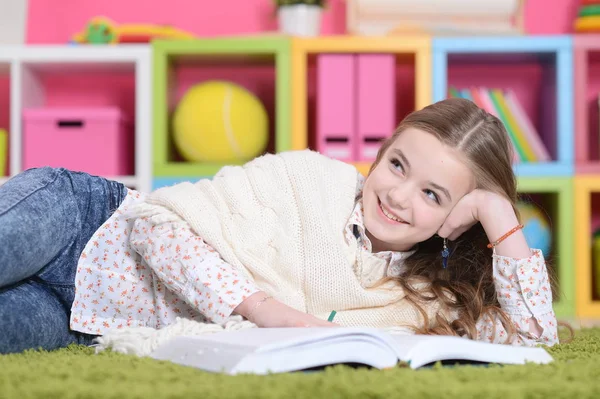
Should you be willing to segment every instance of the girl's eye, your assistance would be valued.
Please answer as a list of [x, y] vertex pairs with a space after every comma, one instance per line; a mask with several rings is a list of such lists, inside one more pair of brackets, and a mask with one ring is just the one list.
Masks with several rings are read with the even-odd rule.
[[424, 190], [424, 191], [428, 197], [435, 201], [438, 205], [440, 203], [438, 195], [434, 192], [430, 190]]
[[395, 168], [403, 172], [404, 172], [404, 169], [400, 161], [396, 158], [392, 158], [390, 161], [390, 162], [394, 167]]

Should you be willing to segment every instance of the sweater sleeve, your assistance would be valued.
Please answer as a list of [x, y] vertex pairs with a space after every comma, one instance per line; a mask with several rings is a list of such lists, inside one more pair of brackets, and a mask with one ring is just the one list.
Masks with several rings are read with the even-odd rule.
[[214, 323], [222, 323], [242, 301], [252, 294], [258, 291], [258, 287], [252, 282], [244, 278], [229, 264], [224, 261], [216, 251], [192, 231], [184, 221], [155, 222], [141, 216], [135, 221], [129, 239], [131, 248], [136, 251], [153, 271], [159, 280], [180, 297]]
[[[557, 329], [557, 321], [552, 306], [552, 293], [545, 262], [542, 252], [533, 248], [531, 257], [519, 259], [494, 255], [493, 262], [494, 281], [500, 306], [510, 319], [516, 329], [516, 333], [509, 343], [514, 345], [533, 346], [540, 344], [553, 345], [558, 342]], [[507, 332], [500, 321], [499, 317], [486, 315], [477, 322], [478, 339], [495, 343], [506, 343]], [[543, 331], [539, 337], [529, 332], [529, 323], [531, 318], [535, 319]]]

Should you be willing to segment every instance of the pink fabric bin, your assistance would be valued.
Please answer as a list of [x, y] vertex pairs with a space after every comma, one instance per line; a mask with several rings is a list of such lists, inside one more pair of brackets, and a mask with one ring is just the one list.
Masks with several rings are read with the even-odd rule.
[[23, 169], [45, 166], [62, 167], [76, 171], [81, 171], [96, 175], [111, 176], [133, 175], [134, 171], [134, 134], [119, 108], [103, 107], [99, 108], [39, 108], [23, 110]]

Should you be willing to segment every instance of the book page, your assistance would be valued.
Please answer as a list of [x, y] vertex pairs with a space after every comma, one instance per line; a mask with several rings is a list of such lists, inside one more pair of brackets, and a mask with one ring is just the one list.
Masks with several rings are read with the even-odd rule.
[[410, 360], [412, 352], [415, 348], [426, 347], [428, 341], [432, 341], [431, 340], [436, 337], [421, 335], [391, 335], [394, 342], [394, 346], [395, 352], [399, 360], [407, 361]]
[[536, 348], [497, 344], [493, 344], [459, 337], [447, 336], [433, 336], [415, 335], [413, 336], [394, 336], [396, 354], [400, 360], [404, 360], [410, 363], [411, 368], [417, 368], [434, 362], [447, 360], [451, 361], [460, 360], [476, 362], [509, 364], [523, 364], [527, 362], [533, 362], [543, 364], [554, 361], [549, 353], [542, 348]]
[[176, 336], [158, 347], [155, 351], [150, 354], [151, 358], [158, 360], [168, 361], [185, 366], [195, 367], [210, 372], [221, 372], [230, 373], [242, 359], [254, 352], [254, 347], [246, 345], [242, 343], [220, 343], [204, 339], [208, 336]]
[[352, 337], [358, 335], [363, 335], [376, 336], [380, 333], [377, 329], [363, 328], [325, 327], [316, 327], [312, 328], [255, 328], [223, 332], [207, 335], [201, 338], [217, 343], [241, 345], [254, 348], [259, 351], [269, 351], [301, 345], [305, 345], [314, 342], [321, 342], [329, 339], [333, 337]]
[[235, 366], [231, 369], [230, 374], [251, 373], [258, 374], [277, 373], [322, 368], [326, 366], [340, 364], [369, 366], [380, 369], [396, 367], [397, 357], [388, 345], [372, 337], [359, 335], [357, 336], [348, 336], [332, 337], [322, 341], [314, 341], [309, 343], [267, 351], [257, 351], [247, 355]]

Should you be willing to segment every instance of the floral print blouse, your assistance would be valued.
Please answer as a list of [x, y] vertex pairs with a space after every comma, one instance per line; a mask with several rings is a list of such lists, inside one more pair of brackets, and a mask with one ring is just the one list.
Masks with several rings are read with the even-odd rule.
[[[224, 323], [238, 304], [260, 289], [253, 282], [244, 278], [211, 247], [195, 234], [185, 222], [166, 222], [155, 224], [146, 218], [128, 219], [125, 211], [132, 205], [144, 199], [145, 195], [130, 189], [128, 194], [119, 208], [96, 232], [86, 246], [79, 260], [76, 277], [76, 293], [72, 308], [70, 324], [72, 330], [99, 335], [113, 328], [136, 327], [160, 328], [173, 323], [178, 316], [204, 322]], [[493, 262], [495, 284], [502, 308], [509, 316], [517, 331], [511, 343], [518, 345], [553, 344], [558, 342], [556, 320], [552, 306], [552, 297], [545, 261], [540, 250], [533, 249], [530, 258], [515, 259], [494, 255]], [[490, 342], [505, 342], [507, 333], [499, 319], [482, 318], [477, 322], [478, 340]], [[359, 200], [345, 228], [345, 234], [359, 234], [363, 250], [370, 251], [372, 246], [364, 230], [362, 204]], [[375, 254], [385, 259], [388, 266], [383, 274], [392, 275], [402, 272], [402, 261], [409, 253], [386, 251]], [[529, 331], [529, 321], [533, 317], [542, 329], [541, 337], [534, 336]]]

